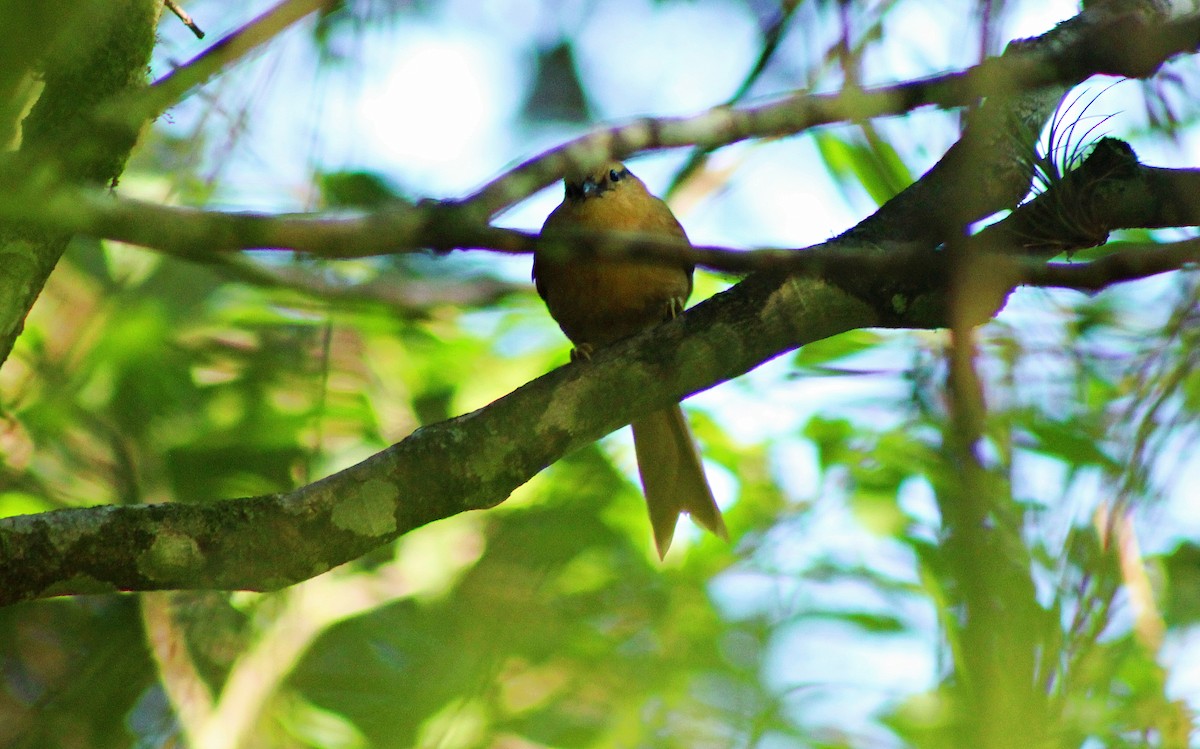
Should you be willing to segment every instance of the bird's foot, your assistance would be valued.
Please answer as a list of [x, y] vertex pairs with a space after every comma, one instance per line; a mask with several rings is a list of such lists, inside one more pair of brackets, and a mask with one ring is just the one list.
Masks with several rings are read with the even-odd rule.
[[583, 362], [590, 361], [594, 349], [592, 345], [587, 343], [577, 344], [570, 352], [570, 362]]

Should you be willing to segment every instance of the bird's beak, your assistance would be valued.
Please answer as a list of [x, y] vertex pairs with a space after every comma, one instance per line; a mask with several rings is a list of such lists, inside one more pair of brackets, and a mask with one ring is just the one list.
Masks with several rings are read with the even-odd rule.
[[583, 197], [586, 198], [592, 197], [599, 194], [599, 186], [596, 180], [592, 177], [588, 177], [583, 181], [581, 185]]

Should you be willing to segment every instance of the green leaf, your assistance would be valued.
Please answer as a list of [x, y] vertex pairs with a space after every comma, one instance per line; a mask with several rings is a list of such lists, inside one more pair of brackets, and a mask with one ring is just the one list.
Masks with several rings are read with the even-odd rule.
[[1035, 414], [1032, 418], [1022, 421], [1022, 426], [1033, 440], [1032, 444], [1027, 447], [1047, 455], [1060, 458], [1070, 466], [1077, 467], [1092, 465], [1111, 470], [1119, 470], [1120, 464], [1105, 451], [1097, 435], [1091, 431], [1084, 420], [1072, 421], [1053, 421]]
[[912, 176], [894, 148], [871, 130], [865, 143], [838, 134], [846, 130], [831, 128], [818, 131], [814, 137], [820, 154], [830, 173], [847, 194], [856, 189], [864, 189], [877, 205], [881, 205], [891, 198], [912, 181]]
[[54, 506], [41, 497], [18, 491], [5, 491], [0, 493], [0, 518], [26, 514], [32, 514], [54, 509]]
[[829, 365], [870, 351], [888, 340], [882, 334], [871, 330], [859, 329], [833, 336], [807, 344], [800, 349], [793, 358], [793, 365], [805, 375], [841, 375], [852, 371], [845, 368], [837, 368]]
[[386, 177], [378, 173], [365, 171], [347, 171], [343, 172], [332, 172], [321, 176], [319, 184], [324, 202], [331, 207], [377, 208], [404, 200], [398, 191]]

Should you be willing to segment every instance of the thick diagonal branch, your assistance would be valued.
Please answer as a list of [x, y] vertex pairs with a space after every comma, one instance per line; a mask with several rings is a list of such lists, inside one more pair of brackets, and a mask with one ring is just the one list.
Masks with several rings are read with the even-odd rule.
[[799, 344], [875, 322], [872, 311], [844, 293], [818, 282], [761, 276], [715, 298], [675, 321], [597, 354], [592, 361], [560, 368], [478, 411], [419, 430], [400, 443], [351, 468], [290, 493], [200, 504], [170, 504], [72, 509], [0, 519], [0, 604], [44, 596], [105, 591], [191, 588], [272, 589], [305, 579], [352, 559], [416, 527], [463, 511], [494, 506], [548, 464], [645, 413], [738, 375]]

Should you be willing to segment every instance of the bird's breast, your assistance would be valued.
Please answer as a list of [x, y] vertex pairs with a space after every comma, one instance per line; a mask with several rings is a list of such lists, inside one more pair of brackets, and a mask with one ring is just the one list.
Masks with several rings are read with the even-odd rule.
[[[535, 257], [534, 270], [538, 288], [552, 316], [574, 344], [603, 345], [621, 339], [668, 318], [684, 306], [692, 287], [692, 267], [684, 265], [666, 265], [635, 260], [611, 260], [553, 255], [539, 252]], [[543, 236], [569, 230], [644, 232], [687, 240], [685, 232], [664, 202], [646, 192], [640, 182], [630, 176], [624, 183], [601, 196], [578, 202], [566, 201], [549, 216], [543, 228]]]
[[603, 345], [633, 334], [644, 328], [669, 318], [673, 309], [681, 309], [691, 290], [690, 274], [680, 268], [645, 263], [621, 261], [560, 262], [539, 262], [537, 272], [548, 309], [570, 340], [577, 344]]

